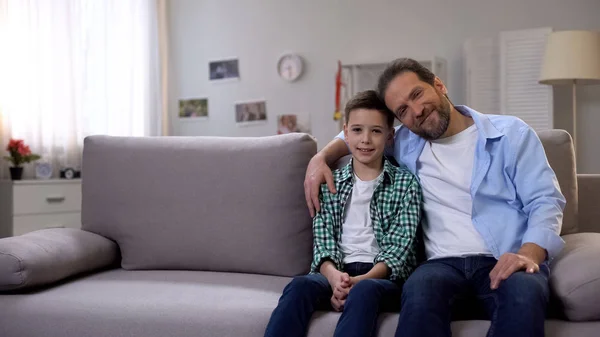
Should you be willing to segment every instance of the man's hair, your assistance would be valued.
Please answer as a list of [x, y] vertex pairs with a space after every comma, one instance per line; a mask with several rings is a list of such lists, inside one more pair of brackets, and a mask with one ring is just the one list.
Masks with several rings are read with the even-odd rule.
[[435, 75], [427, 68], [415, 60], [408, 58], [401, 58], [393, 61], [389, 64], [380, 76], [378, 82], [378, 94], [381, 100], [384, 100], [386, 90], [391, 82], [393, 80], [399, 75], [405, 72], [412, 72], [416, 74], [420, 80], [434, 86]]
[[388, 128], [393, 126], [395, 115], [386, 107], [385, 103], [380, 100], [375, 90], [367, 90], [358, 93], [350, 99], [347, 103], [345, 107], [345, 119], [346, 123], [349, 121], [350, 113], [355, 110], [360, 109], [364, 109], [377, 110], [385, 116]]

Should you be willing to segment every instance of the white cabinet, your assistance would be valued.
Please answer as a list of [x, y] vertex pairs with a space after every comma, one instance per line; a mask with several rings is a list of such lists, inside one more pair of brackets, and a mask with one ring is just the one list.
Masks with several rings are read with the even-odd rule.
[[0, 182], [0, 237], [14, 236], [45, 228], [64, 227], [81, 228], [81, 180], [66, 180], [39, 180], [5, 181]]

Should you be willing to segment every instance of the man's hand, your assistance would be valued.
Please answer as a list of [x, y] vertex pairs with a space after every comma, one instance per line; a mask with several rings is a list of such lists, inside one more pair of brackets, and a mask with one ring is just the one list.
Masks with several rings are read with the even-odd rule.
[[500, 258], [492, 270], [489, 275], [491, 281], [490, 285], [493, 290], [497, 289], [501, 282], [505, 280], [514, 273], [518, 271], [524, 270], [528, 273], [539, 272], [539, 265], [531, 258], [521, 254], [509, 253], [505, 253]]
[[332, 172], [327, 163], [324, 157], [321, 153], [317, 153], [310, 161], [307, 170], [304, 183], [305, 195], [306, 201], [311, 217], [315, 216], [315, 210], [320, 211], [319, 193], [321, 184], [326, 182], [331, 192], [336, 193]]

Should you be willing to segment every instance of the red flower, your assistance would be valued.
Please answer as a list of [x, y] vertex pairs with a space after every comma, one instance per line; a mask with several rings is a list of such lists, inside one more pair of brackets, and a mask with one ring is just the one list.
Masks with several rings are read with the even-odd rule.
[[15, 139], [10, 139], [9, 143], [6, 149], [8, 151], [18, 151], [19, 148], [24, 145], [24, 144], [23, 140]]
[[16, 167], [20, 166], [24, 163], [28, 163], [40, 159], [40, 156], [32, 153], [30, 147], [24, 144], [23, 140], [15, 139], [10, 139], [9, 143], [6, 149], [9, 153], [9, 156], [5, 156], [4, 158], [12, 163]]
[[31, 154], [31, 151], [29, 147], [30, 146], [26, 146], [22, 143], [21, 143], [18, 148], [17, 151], [21, 156], [26, 156], [30, 154]]

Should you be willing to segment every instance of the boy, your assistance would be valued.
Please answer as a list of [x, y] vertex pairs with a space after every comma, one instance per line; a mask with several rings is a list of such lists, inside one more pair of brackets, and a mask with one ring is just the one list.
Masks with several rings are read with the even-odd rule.
[[305, 336], [310, 319], [315, 310], [330, 308], [343, 312], [337, 324], [334, 336], [371, 336], [375, 330], [378, 312], [399, 307], [402, 284], [416, 266], [416, 233], [421, 217], [421, 189], [414, 175], [404, 168], [395, 167], [383, 156], [386, 143], [392, 140], [394, 133], [393, 126], [394, 116], [379, 99], [375, 91], [369, 90], [358, 94], [346, 104], [344, 132], [352, 157], [349, 164], [333, 173], [337, 194], [332, 194], [325, 184], [321, 186], [321, 209], [313, 219], [314, 256], [310, 274], [294, 278], [285, 288], [276, 308], [273, 312], [265, 333], [266, 337], [287, 336]]

